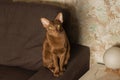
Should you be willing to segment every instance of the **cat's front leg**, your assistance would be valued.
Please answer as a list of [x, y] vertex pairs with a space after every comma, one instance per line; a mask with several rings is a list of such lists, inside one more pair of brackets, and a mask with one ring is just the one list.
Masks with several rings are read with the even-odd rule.
[[65, 56], [65, 52], [61, 54], [60, 57], [60, 75], [62, 75], [65, 70], [64, 66]]
[[59, 72], [61, 71], [59, 71], [58, 58], [56, 54], [54, 52], [53, 57], [54, 68], [54, 72], [53, 73], [55, 77], [59, 77]]

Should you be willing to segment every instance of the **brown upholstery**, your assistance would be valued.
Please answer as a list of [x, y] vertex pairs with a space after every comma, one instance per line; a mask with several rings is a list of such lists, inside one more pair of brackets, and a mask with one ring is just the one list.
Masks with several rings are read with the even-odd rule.
[[[67, 32], [68, 30], [69, 32], [69, 24], [70, 12], [65, 9], [58, 7], [46, 4], [25, 3], [24, 3], [0, 2], [0, 65], [3, 65], [1, 66], [0, 67], [0, 80], [76, 80], [82, 75], [89, 69], [89, 49], [88, 47], [72, 44], [71, 57], [71, 59], [67, 68], [67, 70], [64, 74], [64, 75], [58, 78], [54, 78], [51, 73], [47, 69], [42, 66], [41, 54], [42, 48], [42, 44], [44, 39], [45, 33], [45, 31], [40, 22], [40, 18], [43, 17], [45, 17], [51, 20], [53, 20], [55, 16], [56, 16], [58, 12], [62, 12], [64, 17], [64, 21], [63, 25]], [[45, 76], [49, 75], [48, 76], [48, 77]]]
[[30, 76], [31, 77], [32, 76], [34, 72], [29, 70], [18, 68], [16, 67], [4, 66], [1, 65], [0, 68], [0, 80], [28, 80]]

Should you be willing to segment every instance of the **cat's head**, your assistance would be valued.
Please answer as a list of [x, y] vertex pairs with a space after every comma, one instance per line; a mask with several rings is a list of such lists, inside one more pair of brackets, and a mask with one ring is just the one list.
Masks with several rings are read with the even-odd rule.
[[63, 26], [62, 28], [63, 18], [63, 14], [61, 12], [59, 13], [58, 14], [54, 20], [52, 21], [51, 21], [46, 18], [42, 18], [40, 19], [43, 26], [47, 31], [47, 33], [51, 35], [56, 36], [64, 31]]

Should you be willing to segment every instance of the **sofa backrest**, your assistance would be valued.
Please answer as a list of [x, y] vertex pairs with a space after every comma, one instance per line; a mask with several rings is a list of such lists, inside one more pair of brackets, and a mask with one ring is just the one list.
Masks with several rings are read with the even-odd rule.
[[2, 2], [12, 2], [14, 0], [0, 0], [0, 4]]
[[42, 48], [42, 44], [44, 40], [45, 34], [45, 29], [43, 28], [41, 23], [40, 20], [41, 17], [45, 17], [51, 20], [53, 20], [55, 16], [56, 16], [58, 12], [63, 12], [64, 18], [64, 26], [68, 26], [67, 22], [67, 18], [69, 14], [69, 12], [65, 9], [59, 7], [46, 4], [25, 3], [16, 2], [14, 3], [8, 2], [10, 3], [1, 2], [0, 5], [0, 65], [15, 66], [33, 70], [37, 70], [42, 64], [41, 57]]

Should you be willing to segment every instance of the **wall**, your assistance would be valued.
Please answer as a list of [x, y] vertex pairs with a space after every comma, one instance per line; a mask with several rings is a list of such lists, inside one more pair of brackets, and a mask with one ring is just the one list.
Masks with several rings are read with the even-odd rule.
[[[120, 43], [120, 0], [12, 0], [15, 1], [26, 1], [30, 2], [32, 1], [36, 2], [43, 1], [60, 2], [61, 3], [70, 5], [74, 7], [76, 12], [77, 18], [79, 22], [79, 26], [80, 34], [79, 38], [78, 43], [89, 46], [91, 51], [91, 64], [98, 62], [103, 62], [102, 59], [103, 55], [105, 51], [105, 50], [114, 45]], [[76, 24], [74, 20], [73, 23], [74, 24]], [[75, 33], [74, 31], [73, 33]], [[74, 37], [75, 39], [75, 36]]]

